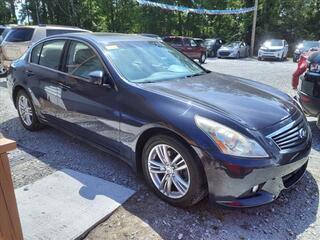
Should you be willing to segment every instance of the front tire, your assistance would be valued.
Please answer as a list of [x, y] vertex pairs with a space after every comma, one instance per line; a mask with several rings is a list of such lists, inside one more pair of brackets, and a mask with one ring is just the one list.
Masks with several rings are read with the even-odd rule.
[[142, 159], [143, 163], [143, 172], [146, 180], [151, 187], [160, 198], [172, 205], [179, 207], [188, 207], [193, 205], [202, 200], [207, 193], [206, 182], [204, 176], [204, 172], [201, 165], [200, 160], [194, 158], [189, 149], [182, 143], [173, 137], [165, 135], [158, 135], [149, 139], [145, 145], [143, 151]]
[[33, 105], [31, 99], [28, 94], [24, 90], [20, 90], [16, 96], [15, 102], [22, 125], [28, 130], [33, 131], [39, 130], [42, 126], [42, 125], [39, 121], [37, 116]]

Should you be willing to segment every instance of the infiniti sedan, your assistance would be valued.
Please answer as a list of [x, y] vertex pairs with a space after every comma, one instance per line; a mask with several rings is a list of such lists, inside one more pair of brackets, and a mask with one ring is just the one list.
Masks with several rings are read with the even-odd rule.
[[75, 33], [52, 37], [42, 40], [29, 49], [25, 55], [11, 65], [7, 82], [9, 91], [24, 127], [31, 131], [39, 130], [46, 124], [80, 138], [102, 150], [115, 155], [127, 162], [138, 173], [144, 175], [146, 181], [159, 197], [173, 205], [183, 207], [194, 205], [209, 194], [214, 201], [222, 205], [238, 207], [247, 207], [260, 205], [274, 201], [283, 189], [289, 188], [301, 178], [306, 170], [311, 144], [311, 132], [305, 117], [295, 101], [287, 95], [273, 88], [253, 81], [208, 71], [179, 52], [161, 41], [138, 35]]

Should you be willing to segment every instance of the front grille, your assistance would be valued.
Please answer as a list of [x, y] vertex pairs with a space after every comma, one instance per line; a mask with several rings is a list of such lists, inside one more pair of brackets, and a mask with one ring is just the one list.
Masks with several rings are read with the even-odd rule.
[[267, 49], [263, 51], [268, 52], [276, 52], [280, 50], [271, 49]]
[[271, 137], [278, 147], [282, 150], [293, 148], [298, 146], [304, 143], [307, 137], [308, 131], [305, 123], [302, 117], [297, 121], [292, 123], [282, 128], [271, 135]]
[[230, 52], [223, 51], [225, 52], [221, 51], [219, 53], [220, 56], [229, 56], [230, 54]]

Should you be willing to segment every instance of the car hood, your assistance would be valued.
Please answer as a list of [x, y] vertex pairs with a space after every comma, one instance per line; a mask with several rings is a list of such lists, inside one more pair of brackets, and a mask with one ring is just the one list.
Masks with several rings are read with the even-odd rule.
[[168, 96], [196, 105], [207, 108], [228, 118], [241, 124], [250, 129], [257, 130], [270, 126], [287, 118], [297, 110], [294, 105], [290, 100], [289, 96], [269, 86], [256, 82], [240, 78], [222, 74], [214, 73], [210, 73], [199, 76], [188, 78], [152, 83], [141, 84], [141, 87], [147, 90], [152, 91]]
[[284, 49], [284, 47], [275, 46], [271, 46], [269, 47], [262, 47], [259, 49], [264, 50], [279, 50], [279, 51]]

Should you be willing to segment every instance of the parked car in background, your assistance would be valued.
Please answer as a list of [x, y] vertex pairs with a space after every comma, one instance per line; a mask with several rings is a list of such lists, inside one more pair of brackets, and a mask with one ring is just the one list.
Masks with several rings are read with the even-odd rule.
[[222, 46], [217, 52], [217, 57], [220, 58], [235, 58], [248, 57], [249, 55], [249, 47], [245, 42], [239, 41], [235, 41], [237, 42], [234, 42], [223, 45]]
[[12, 63], [7, 80], [8, 90], [19, 115], [22, 125], [29, 130], [39, 130], [43, 124], [48, 124], [80, 138], [124, 160], [136, 171], [145, 176], [146, 181], [159, 197], [173, 205], [181, 207], [187, 207], [195, 204], [208, 195], [219, 204], [234, 207], [253, 207], [274, 201], [283, 189], [292, 187], [305, 173], [312, 142], [311, 130], [305, 117], [294, 100], [283, 92], [258, 82], [208, 71], [184, 55], [160, 41], [136, 35], [79, 33], [47, 38], [37, 43], [20, 59]]
[[158, 40], [162, 40], [162, 39], [159, 35], [147, 33], [141, 33], [140, 35], [147, 37], [154, 38]]
[[293, 62], [297, 62], [302, 54], [309, 51], [310, 49], [315, 48], [319, 48], [320, 46], [320, 41], [311, 41], [305, 40], [303, 41], [297, 45], [293, 55]]
[[275, 59], [281, 61], [285, 60], [287, 58], [288, 52], [288, 46], [289, 48], [287, 41], [283, 39], [271, 39], [266, 41], [265, 41], [260, 48], [258, 52], [258, 60], [271, 59]]
[[3, 56], [1, 53], [1, 44], [3, 40], [9, 32], [11, 28], [11, 25], [0, 25], [0, 78], [3, 77], [5, 77], [7, 73], [7, 69], [4, 67], [3, 62], [4, 61]]
[[199, 60], [200, 63], [204, 63], [206, 59], [207, 55], [206, 52], [206, 48], [199, 45], [191, 38], [189, 37], [172, 36], [168, 36], [163, 38], [164, 43], [165, 42], [174, 48], [178, 50], [186, 55], [190, 58]]
[[11, 27], [11, 29], [3, 40], [1, 44], [1, 52], [3, 60], [3, 66], [8, 69], [12, 61], [13, 61], [21, 57], [31, 45], [40, 40], [46, 37], [54, 35], [67, 33], [78, 32], [89, 32], [86, 30], [75, 27], [62, 26], [48, 25], [39, 25], [37, 26], [17, 26]]
[[296, 98], [299, 102], [304, 111], [310, 116], [316, 117], [318, 118], [317, 125], [320, 129], [320, 51], [311, 51], [307, 54], [302, 55], [298, 64], [298, 67], [293, 76], [292, 85], [293, 89], [297, 89], [297, 93]]
[[217, 56], [217, 52], [219, 48], [223, 45], [223, 40], [219, 38], [215, 39], [205, 39], [205, 40], [204, 44], [207, 50], [207, 52], [209, 57], [213, 57]]

